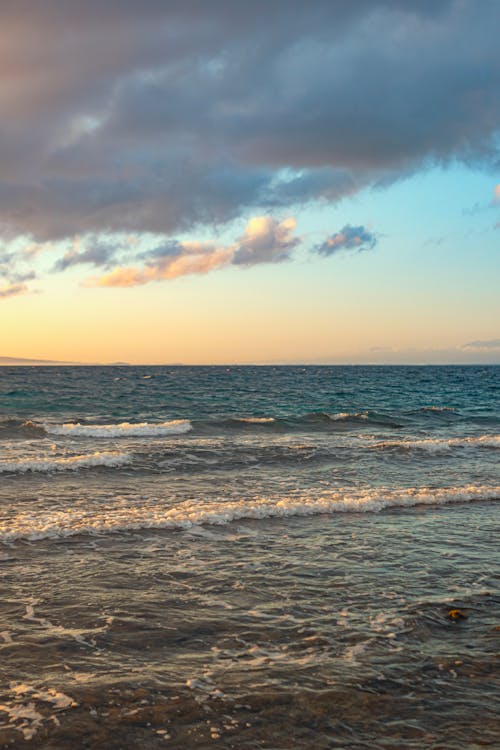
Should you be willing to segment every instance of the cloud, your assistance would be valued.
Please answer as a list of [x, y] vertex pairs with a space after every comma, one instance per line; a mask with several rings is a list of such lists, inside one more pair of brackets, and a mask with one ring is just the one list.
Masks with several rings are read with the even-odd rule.
[[82, 250], [79, 250], [80, 242], [78, 239], [73, 242], [72, 248], [65, 253], [63, 257], [58, 259], [54, 265], [53, 271], [63, 271], [76, 265], [85, 264], [90, 264], [99, 267], [109, 267], [113, 262], [120, 247], [117, 243], [108, 243], [94, 240]]
[[463, 345], [461, 349], [468, 350], [491, 350], [500, 349], [500, 337], [499, 339], [481, 340], [477, 340], [469, 342]]
[[239, 240], [238, 246], [234, 253], [232, 260], [232, 264], [251, 266], [259, 263], [278, 262], [289, 260], [291, 251], [300, 243], [300, 239], [292, 236], [296, 226], [296, 220], [292, 217], [280, 221], [270, 216], [259, 216], [251, 219], [247, 224], [244, 234]]
[[348, 362], [355, 364], [403, 364], [407, 365], [454, 364], [498, 364], [500, 352], [494, 349], [474, 350], [467, 350], [462, 347], [436, 348], [423, 348], [373, 347], [369, 349], [347, 352], [333, 356], [325, 356], [317, 360], [321, 362], [335, 364], [344, 364]]
[[377, 236], [370, 232], [363, 226], [357, 226], [345, 225], [340, 231], [328, 237], [322, 244], [315, 247], [314, 251], [319, 254], [325, 256], [330, 256], [343, 250], [349, 250], [364, 251], [374, 248], [377, 242]]
[[9, 275], [9, 280], [17, 284], [27, 282], [25, 281], [30, 281], [36, 278], [36, 273], [33, 271], [26, 271], [24, 272], [18, 271], [16, 272], [11, 272]]
[[147, 255], [147, 263], [142, 267], [119, 267], [104, 276], [89, 279], [85, 284], [89, 286], [112, 287], [129, 287], [142, 285], [155, 281], [171, 279], [190, 274], [204, 274], [227, 265], [230, 261], [233, 253], [233, 248], [218, 247], [209, 243], [185, 242], [187, 243], [172, 243], [171, 246], [156, 248]]
[[3, 286], [0, 286], [0, 299], [4, 299], [20, 295], [25, 293], [29, 290], [26, 284], [20, 283], [14, 284], [7, 284]]
[[12, 250], [4, 248], [0, 253], [0, 279], [4, 279], [6, 283], [0, 288], [1, 293], [0, 296], [4, 298], [21, 293], [27, 290], [25, 283], [36, 278], [36, 274], [34, 270], [30, 268], [26, 268], [26, 262], [30, 257], [30, 253], [23, 250]]
[[232, 264], [247, 267], [263, 263], [274, 263], [288, 260], [292, 251], [299, 243], [300, 239], [293, 236], [296, 226], [296, 220], [291, 217], [281, 220], [268, 216], [257, 216], [249, 220], [242, 236], [233, 243], [226, 246], [208, 242], [184, 241], [170, 240], [161, 245], [140, 254], [137, 259], [145, 261], [143, 267], [119, 267], [107, 274], [87, 280], [86, 286], [117, 287], [128, 287], [142, 285], [155, 281], [165, 280], [193, 274], [205, 274]]
[[500, 203], [500, 184], [497, 184], [494, 189], [493, 194], [493, 203], [496, 204]]
[[[369, 185], [385, 185], [413, 171], [458, 160], [491, 166], [498, 161], [497, 138], [500, 115], [500, 72], [497, 34], [499, 15], [496, 0], [483, 0], [480, 13], [474, 0], [360, 0], [349, 2], [278, 0], [252, 3], [142, 0], [73, 0], [47, 0], [43, 3], [9, 3], [2, 11], [0, 106], [2, 113], [0, 183], [0, 225], [4, 237], [29, 236], [39, 243], [92, 234], [99, 240], [113, 232], [151, 232], [170, 236], [202, 226], [216, 226], [251, 213], [259, 214], [316, 200], [334, 202]], [[98, 265], [105, 257], [95, 248], [60, 260], [60, 268], [85, 262]]]
[[5, 251], [0, 254], [0, 276], [9, 277], [10, 273], [16, 259], [15, 253]]

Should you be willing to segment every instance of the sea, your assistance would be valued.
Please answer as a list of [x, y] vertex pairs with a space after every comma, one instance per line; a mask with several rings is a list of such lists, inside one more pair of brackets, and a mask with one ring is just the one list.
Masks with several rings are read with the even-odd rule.
[[0, 367], [0, 748], [115, 750], [170, 748], [362, 749], [475, 750], [500, 747], [499, 662], [500, 621], [498, 503], [500, 496], [500, 366], [234, 366], [222, 367], [154, 366], [62, 367]]

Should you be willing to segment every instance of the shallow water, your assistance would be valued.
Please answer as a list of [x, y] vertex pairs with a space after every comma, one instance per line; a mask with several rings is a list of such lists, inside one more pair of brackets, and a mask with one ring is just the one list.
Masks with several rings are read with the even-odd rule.
[[498, 649], [500, 622], [498, 577], [499, 411], [500, 368], [185, 368], [5, 368], [0, 371], [0, 590], [0, 747], [177, 748], [498, 748]]

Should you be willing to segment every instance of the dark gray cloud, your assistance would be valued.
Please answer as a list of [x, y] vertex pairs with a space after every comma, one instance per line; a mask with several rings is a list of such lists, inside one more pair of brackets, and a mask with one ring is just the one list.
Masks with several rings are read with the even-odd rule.
[[14, 261], [17, 255], [11, 251], [4, 250], [0, 252], [0, 274], [6, 269], [10, 267], [10, 266]]
[[75, 245], [60, 258], [55, 262], [53, 271], [63, 271], [76, 265], [87, 264], [93, 265], [97, 267], [109, 268], [116, 259], [121, 246], [115, 243], [108, 243], [97, 241], [87, 241], [88, 243], [81, 251]]
[[[368, 185], [383, 185], [430, 164], [453, 161], [498, 163], [495, 138], [500, 122], [500, 60], [497, 36], [500, 8], [496, 0], [420, 0], [314, 0], [258, 0], [252, 3], [236, 3], [231, 0], [142, 0], [73, 0], [6, 0], [1, 6], [0, 91], [0, 224], [3, 236], [30, 235], [41, 241], [112, 232], [154, 232], [168, 235], [200, 225], [219, 225], [240, 216], [313, 200], [335, 201]], [[98, 264], [106, 257], [94, 249], [61, 261], [60, 268], [80, 262]]]
[[377, 242], [377, 238], [375, 234], [369, 231], [363, 226], [357, 226], [345, 225], [341, 230], [331, 235], [322, 243], [314, 248], [314, 252], [324, 256], [330, 256], [343, 250], [365, 251], [374, 248]]
[[26, 265], [29, 260], [29, 254], [4, 249], [0, 253], [0, 281], [4, 283], [4, 287], [0, 287], [3, 291], [0, 297], [7, 297], [25, 291], [25, 282], [36, 278], [36, 273]]
[[165, 242], [140, 254], [139, 258], [149, 263], [152, 262], [160, 262], [168, 258], [168, 259], [178, 257], [182, 252], [182, 245], [176, 238]]
[[17, 284], [22, 283], [36, 279], [36, 273], [33, 271], [11, 271], [8, 277], [10, 282]]

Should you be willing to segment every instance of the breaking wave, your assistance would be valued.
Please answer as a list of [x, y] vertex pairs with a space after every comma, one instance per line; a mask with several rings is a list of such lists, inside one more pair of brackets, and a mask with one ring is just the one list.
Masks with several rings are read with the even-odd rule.
[[396, 440], [376, 442], [369, 446], [371, 450], [391, 450], [410, 451], [415, 450], [426, 451], [430, 453], [440, 453], [448, 451], [456, 447], [465, 448], [472, 447], [500, 449], [500, 435], [483, 435], [481, 436], [442, 439], [434, 438], [430, 438], [415, 440]]
[[91, 454], [66, 457], [35, 459], [20, 459], [8, 461], [0, 461], [0, 473], [55, 472], [71, 470], [75, 471], [84, 468], [109, 467], [120, 467], [130, 463], [132, 459], [132, 455], [127, 453], [109, 452], [95, 452]]
[[97, 509], [83, 506], [59, 507], [36, 515], [32, 512], [18, 515], [7, 522], [0, 522], [0, 541], [9, 542], [21, 539], [37, 540], [86, 534], [112, 533], [144, 529], [160, 529], [185, 530], [202, 525], [224, 525], [236, 520], [276, 518], [341, 513], [374, 513], [389, 508], [408, 508], [420, 505], [440, 506], [446, 504], [496, 500], [500, 498], [500, 486], [482, 486], [471, 485], [462, 487], [436, 488], [407, 488], [398, 490], [386, 488], [377, 488], [358, 490], [349, 489], [325, 493], [319, 496], [283, 497], [242, 501], [227, 501], [221, 500], [203, 503], [188, 500], [170, 507], [158, 499], [142, 499], [139, 505], [121, 504], [110, 505]]
[[303, 431], [311, 432], [340, 432], [372, 426], [386, 428], [399, 428], [403, 426], [391, 416], [376, 412], [366, 411], [364, 412], [342, 412], [336, 413], [316, 412], [299, 415], [273, 416], [233, 416], [225, 418], [205, 419], [198, 420], [178, 419], [160, 422], [130, 422], [126, 421], [109, 424], [90, 423], [75, 420], [63, 423], [41, 422], [13, 418], [0, 420], [0, 439], [16, 438], [43, 437], [47, 435], [104, 438], [135, 437], [158, 437], [184, 434], [193, 430], [198, 433], [206, 434], [207, 432], [268, 430], [279, 433]]
[[62, 436], [71, 435], [82, 437], [131, 437], [164, 436], [174, 434], [183, 434], [189, 432], [192, 428], [191, 422], [187, 420], [172, 420], [167, 422], [157, 423], [133, 423], [125, 422], [114, 424], [93, 424], [69, 423], [57, 425], [47, 423], [43, 424], [45, 431], [49, 434]]
[[352, 413], [346, 412], [340, 412], [340, 413], [333, 414], [327, 416], [334, 421], [368, 421], [370, 416], [365, 412]]

